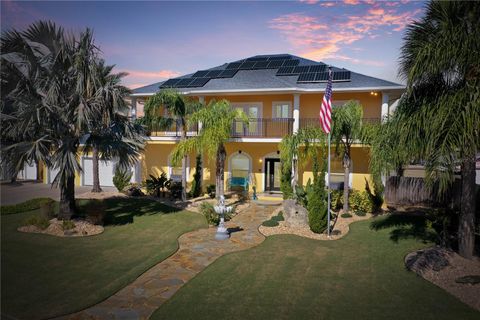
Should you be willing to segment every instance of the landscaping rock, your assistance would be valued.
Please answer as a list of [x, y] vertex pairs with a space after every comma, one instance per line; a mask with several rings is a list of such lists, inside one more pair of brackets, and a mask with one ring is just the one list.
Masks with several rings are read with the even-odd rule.
[[431, 270], [435, 271], [439, 271], [450, 265], [448, 257], [451, 253], [449, 251], [443, 248], [439, 247], [430, 248], [413, 252], [407, 255], [405, 259], [405, 264], [407, 269], [421, 275], [426, 272]]
[[295, 200], [288, 199], [290, 200], [284, 200], [283, 204], [284, 210], [285, 227], [295, 227], [300, 228], [309, 226], [308, 221], [308, 214], [307, 210], [303, 207], [297, 204]]

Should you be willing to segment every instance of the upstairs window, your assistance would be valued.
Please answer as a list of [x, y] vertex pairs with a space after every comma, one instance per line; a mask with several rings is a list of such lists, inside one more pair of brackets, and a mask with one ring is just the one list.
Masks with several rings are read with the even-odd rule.
[[291, 113], [291, 103], [289, 102], [274, 102], [273, 105], [272, 118], [277, 119], [281, 119], [290, 118], [292, 117]]

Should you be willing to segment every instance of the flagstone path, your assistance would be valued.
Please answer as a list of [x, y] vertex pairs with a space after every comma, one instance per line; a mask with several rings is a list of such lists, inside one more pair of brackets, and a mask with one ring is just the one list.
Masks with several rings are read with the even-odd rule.
[[261, 206], [252, 203], [249, 208], [240, 213], [227, 223], [231, 236], [229, 240], [219, 241], [214, 239], [216, 228], [203, 229], [184, 234], [178, 239], [179, 245], [178, 251], [143, 274], [132, 283], [104, 301], [98, 304], [77, 313], [61, 317], [58, 319], [146, 319], [168, 299], [172, 296], [188, 281], [221, 256], [227, 253], [248, 249], [261, 243], [265, 238], [258, 230], [259, 225], [268, 218], [276, 207], [272, 206]]

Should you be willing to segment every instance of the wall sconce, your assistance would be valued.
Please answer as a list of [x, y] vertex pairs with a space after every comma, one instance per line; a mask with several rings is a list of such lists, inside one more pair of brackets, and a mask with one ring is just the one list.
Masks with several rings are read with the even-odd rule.
[[262, 163], [264, 161], [261, 159], [259, 159], [259, 163]]
[[278, 150], [275, 152], [278, 154], [280, 154], [280, 151]]
[[238, 150], [238, 153], [241, 154], [242, 152], [242, 150]]
[[376, 96], [379, 94], [376, 92], [372, 92], [374, 91], [370, 92], [371, 95]]

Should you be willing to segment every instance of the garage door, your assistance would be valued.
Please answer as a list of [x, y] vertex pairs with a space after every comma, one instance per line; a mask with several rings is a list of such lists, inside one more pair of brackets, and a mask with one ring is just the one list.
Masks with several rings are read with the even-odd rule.
[[37, 168], [36, 163], [31, 163], [33, 164], [25, 164], [24, 169], [19, 172], [17, 177], [18, 179], [31, 180], [36, 180], [37, 178]]
[[[113, 186], [113, 178], [115, 170], [115, 161], [109, 161], [105, 162], [103, 161], [99, 161], [99, 178], [101, 186]], [[83, 158], [83, 185], [89, 186], [93, 184], [93, 163], [91, 158]]]
[[52, 183], [57, 175], [59, 171], [59, 169], [49, 168], [48, 171], [48, 183]]

